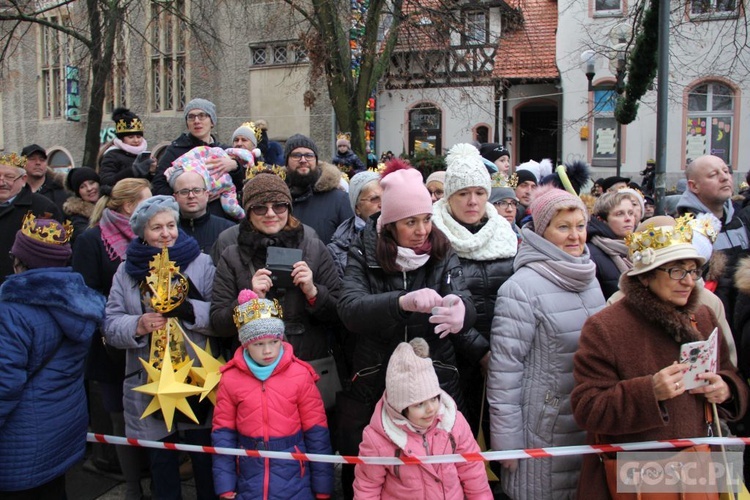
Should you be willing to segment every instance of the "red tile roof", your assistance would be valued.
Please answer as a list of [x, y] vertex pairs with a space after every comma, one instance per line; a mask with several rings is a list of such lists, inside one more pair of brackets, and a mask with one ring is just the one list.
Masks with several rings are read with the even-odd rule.
[[504, 35], [500, 38], [494, 66], [493, 77], [497, 78], [516, 79], [522, 78], [531, 79], [546, 79], [559, 77], [559, 73], [556, 63], [556, 35], [558, 16], [557, 1], [551, 0], [506, 0], [509, 6], [513, 8], [520, 8], [523, 19], [523, 25], [513, 30], [504, 31]]

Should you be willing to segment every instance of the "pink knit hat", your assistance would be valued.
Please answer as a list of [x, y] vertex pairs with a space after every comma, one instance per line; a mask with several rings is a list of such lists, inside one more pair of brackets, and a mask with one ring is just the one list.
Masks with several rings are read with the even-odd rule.
[[390, 358], [386, 374], [386, 400], [391, 407], [400, 413], [408, 406], [428, 400], [440, 394], [441, 389], [429, 355], [429, 348], [426, 341], [421, 338], [415, 338], [409, 343], [402, 342], [397, 347]]
[[538, 189], [535, 197], [532, 201], [529, 208], [532, 216], [535, 234], [542, 236], [552, 219], [560, 210], [571, 209], [580, 209], [588, 221], [588, 214], [584, 203], [580, 198], [563, 190], [550, 186], [549, 188], [543, 187]]
[[383, 190], [381, 215], [379, 224], [383, 225], [420, 214], [432, 214], [432, 200], [429, 192], [423, 183], [422, 174], [414, 168], [405, 168], [390, 172], [383, 177], [380, 183]]

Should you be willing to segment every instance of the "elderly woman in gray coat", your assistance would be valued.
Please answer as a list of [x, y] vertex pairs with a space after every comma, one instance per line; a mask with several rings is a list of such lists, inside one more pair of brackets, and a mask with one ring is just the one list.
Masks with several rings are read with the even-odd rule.
[[[538, 193], [530, 206], [533, 221], [522, 227], [523, 241], [514, 262], [515, 273], [499, 288], [491, 330], [491, 356], [489, 366], [487, 398], [490, 406], [491, 440], [493, 450], [503, 450], [584, 444], [586, 434], [578, 428], [572, 416], [570, 394], [574, 386], [572, 360], [577, 348], [581, 329], [586, 319], [604, 307], [605, 303], [586, 245], [587, 214], [585, 206], [579, 198], [562, 190], [552, 188]], [[574, 498], [581, 461], [580, 456], [504, 461], [501, 484], [506, 494], [514, 500]]]
[[[140, 360], [150, 361], [151, 335], [165, 327], [169, 317], [176, 317], [191, 341], [204, 348], [211, 333], [209, 313], [215, 270], [210, 257], [202, 253], [197, 241], [178, 228], [179, 208], [173, 196], [156, 196], [140, 201], [130, 219], [131, 228], [137, 237], [128, 245], [125, 260], [119, 267], [114, 277], [106, 309], [106, 316], [103, 329], [106, 342], [116, 348], [126, 349], [126, 369], [124, 385], [124, 401], [126, 432], [128, 438], [169, 441], [177, 441], [178, 431], [185, 431], [184, 443], [210, 445], [211, 418], [209, 413], [199, 425], [179, 423], [176, 411], [172, 429], [168, 431], [163, 419], [154, 414], [141, 418], [153, 396], [131, 390], [148, 382], [148, 375], [142, 367]], [[182, 275], [189, 279], [188, 296], [180, 306], [165, 314], [156, 313], [150, 307], [150, 293], [144, 283], [150, 272], [150, 262], [164, 247], [168, 248], [170, 260], [176, 262]], [[173, 451], [151, 449], [150, 454], [150, 465], [152, 477], [152, 495], [156, 498], [180, 498], [180, 480], [178, 454]], [[211, 456], [203, 453], [191, 453], [198, 499], [214, 498]], [[201, 364], [186, 341], [185, 348], [196, 365]]]

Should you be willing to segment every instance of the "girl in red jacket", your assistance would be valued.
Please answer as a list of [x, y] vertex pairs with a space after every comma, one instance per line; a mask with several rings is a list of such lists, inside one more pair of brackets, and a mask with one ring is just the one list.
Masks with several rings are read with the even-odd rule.
[[[431, 360], [427, 358], [429, 347], [424, 338], [415, 338], [409, 343], [400, 343], [389, 360], [386, 376], [386, 391], [378, 403], [370, 423], [365, 429], [360, 447], [360, 456], [392, 457], [407, 456], [414, 457], [460, 453], [476, 453], [480, 451], [467, 422], [450, 396], [440, 388]], [[492, 499], [483, 461], [457, 463], [384, 466], [359, 464], [355, 467], [354, 499], [395, 499], [422, 498], [454, 500], [473, 499]]]
[[[284, 330], [281, 308], [276, 300], [259, 299], [252, 290], [243, 290], [239, 295], [234, 317], [242, 346], [238, 348], [232, 360], [223, 367], [214, 414], [212, 437], [214, 446], [287, 452], [332, 453], [324, 406], [315, 382], [319, 378], [312, 367], [294, 356], [292, 346], [283, 340]], [[333, 464], [286, 460], [215, 455], [213, 465], [215, 488], [220, 498], [262, 499], [302, 499], [329, 498], [333, 488]]]

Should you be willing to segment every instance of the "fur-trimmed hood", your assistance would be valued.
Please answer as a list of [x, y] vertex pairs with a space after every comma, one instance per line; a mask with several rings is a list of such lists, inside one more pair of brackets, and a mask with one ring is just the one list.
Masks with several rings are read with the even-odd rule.
[[67, 199], [63, 205], [63, 211], [65, 215], [70, 216], [79, 215], [89, 219], [93, 211], [95, 204], [84, 200], [76, 196], [72, 196]]
[[[379, 432], [384, 435], [399, 448], [404, 451], [407, 451], [407, 447], [409, 432], [415, 432], [410, 430], [412, 426], [406, 417], [395, 419], [389, 414], [386, 407], [387, 403], [384, 395], [379, 402], [375, 410], [374, 415], [378, 415], [379, 419], [373, 419], [374, 428]], [[451, 432], [456, 421], [456, 413], [457, 409], [454, 401], [445, 391], [440, 390], [440, 407], [436, 421], [433, 425], [449, 433]]]
[[750, 257], [746, 257], [738, 261], [734, 277], [734, 281], [735, 285], [740, 292], [750, 295]]
[[50, 180], [55, 187], [64, 188], [65, 183], [65, 179], [67, 175], [66, 173], [59, 172], [54, 169], [50, 167], [47, 167], [46, 178]]
[[330, 163], [324, 162], [319, 162], [318, 165], [321, 169], [321, 173], [320, 177], [313, 187], [315, 192], [326, 192], [338, 188], [341, 180], [341, 172], [337, 167]]
[[660, 326], [662, 330], [679, 343], [695, 341], [703, 339], [692, 323], [693, 315], [700, 305], [699, 297], [700, 289], [698, 283], [693, 289], [685, 306], [677, 307], [663, 301], [657, 297], [639, 281], [638, 276], [628, 276], [624, 273], [619, 281], [620, 290], [624, 293], [626, 302], [636, 315]]
[[724, 274], [727, 269], [728, 258], [724, 252], [713, 252], [707, 264], [707, 272], [705, 278], [706, 281], [718, 281]]

